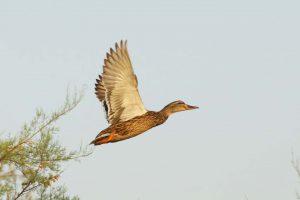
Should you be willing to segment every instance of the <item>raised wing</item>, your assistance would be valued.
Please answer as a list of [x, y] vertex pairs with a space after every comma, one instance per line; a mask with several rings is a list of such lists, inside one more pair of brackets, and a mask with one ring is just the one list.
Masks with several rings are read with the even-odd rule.
[[114, 124], [121, 121], [125, 121], [137, 116], [141, 115], [147, 112], [143, 104], [138, 91], [138, 84], [136, 76], [133, 71], [127, 48], [127, 42], [123, 43], [121, 40], [120, 44], [120, 48], [116, 42], [115, 49], [116, 50], [110, 49], [110, 53], [107, 53], [104, 63], [102, 76], [99, 76], [100, 79], [97, 82], [95, 86], [96, 94], [98, 98], [104, 105], [107, 115], [108, 122], [111, 124]]

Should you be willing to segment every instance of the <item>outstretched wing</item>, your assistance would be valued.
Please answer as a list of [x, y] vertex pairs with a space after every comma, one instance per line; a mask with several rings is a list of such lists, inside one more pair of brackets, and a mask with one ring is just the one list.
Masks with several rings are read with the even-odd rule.
[[140, 96], [138, 90], [138, 84], [136, 76], [133, 71], [127, 48], [127, 42], [123, 43], [121, 40], [120, 46], [116, 43], [114, 51], [111, 47], [109, 54], [108, 52], [104, 61], [103, 71], [102, 75], [95, 85], [96, 95], [103, 104], [107, 114], [107, 119], [110, 124], [114, 124], [120, 121], [125, 121], [137, 116], [141, 115], [147, 112], [143, 104]]

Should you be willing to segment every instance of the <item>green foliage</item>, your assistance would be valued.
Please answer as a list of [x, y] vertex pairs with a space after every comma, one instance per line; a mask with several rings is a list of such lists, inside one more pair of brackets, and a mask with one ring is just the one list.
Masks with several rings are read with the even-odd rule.
[[66, 195], [66, 191], [65, 187], [57, 187], [55, 188], [48, 189], [44, 188], [40, 188], [39, 192], [38, 190], [38, 195], [36, 199], [37, 200], [79, 200], [78, 196], [71, 198]]
[[81, 157], [89, 155], [91, 152], [86, 148], [75, 151], [69, 151], [56, 140], [53, 135], [58, 132], [58, 128], [53, 124], [59, 119], [75, 108], [82, 99], [82, 92], [79, 96], [76, 92], [72, 98], [67, 95], [64, 105], [59, 109], [50, 115], [46, 115], [42, 109], [37, 110], [34, 118], [30, 122], [23, 125], [19, 133], [15, 136], [8, 135], [4, 138], [1, 134], [0, 147], [0, 199], [5, 198], [6, 200], [24, 198], [29, 199], [46, 199], [77, 200], [78, 197], [71, 198], [67, 197], [65, 187], [53, 187], [54, 183], [59, 179], [62, 172], [62, 163], [71, 160], [76, 160]]

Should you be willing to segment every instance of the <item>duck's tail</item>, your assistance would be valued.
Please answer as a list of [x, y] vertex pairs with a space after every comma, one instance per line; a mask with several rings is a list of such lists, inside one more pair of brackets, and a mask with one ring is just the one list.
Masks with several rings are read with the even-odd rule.
[[89, 144], [99, 145], [111, 142], [113, 138], [113, 135], [109, 133], [104, 133], [106, 134], [100, 134]]

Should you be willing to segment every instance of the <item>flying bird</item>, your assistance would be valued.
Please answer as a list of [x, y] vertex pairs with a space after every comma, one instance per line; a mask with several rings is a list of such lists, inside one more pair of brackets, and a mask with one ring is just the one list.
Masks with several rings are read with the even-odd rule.
[[138, 81], [133, 69], [128, 52], [127, 45], [127, 41], [123, 42], [121, 39], [120, 45], [116, 42], [114, 51], [111, 47], [110, 52], [106, 54], [106, 59], [104, 59], [103, 73], [99, 75], [99, 79], [96, 79], [95, 89], [95, 93], [97, 97], [103, 105], [106, 113], [107, 120], [110, 125], [109, 127], [101, 131], [91, 143], [91, 144], [98, 145], [125, 140], [136, 136], [154, 127], [164, 123], [172, 113], [188, 110], [196, 109], [199, 107], [185, 104], [183, 101], [175, 101], [167, 105], [161, 110], [157, 112], [147, 110], [144, 105], [139, 94], [138, 87]]

